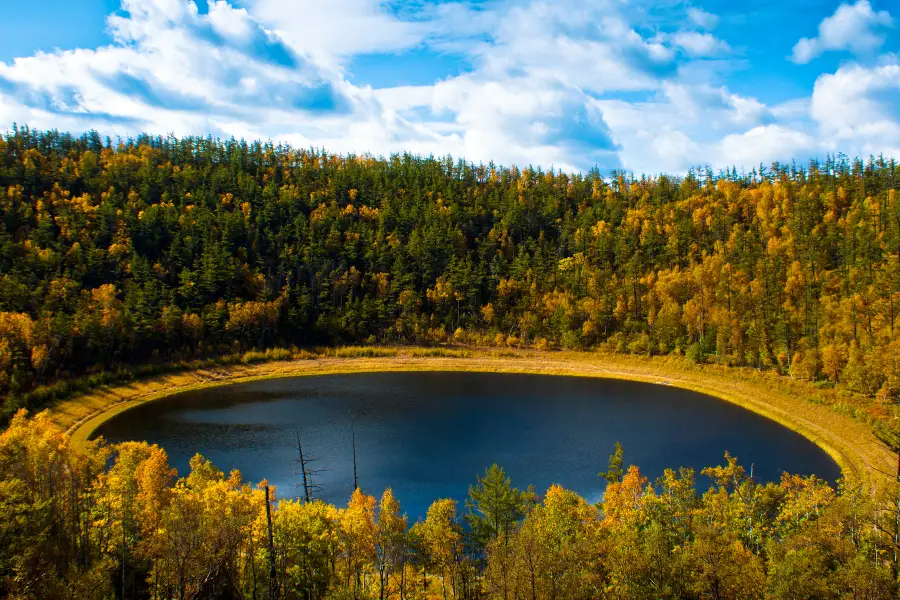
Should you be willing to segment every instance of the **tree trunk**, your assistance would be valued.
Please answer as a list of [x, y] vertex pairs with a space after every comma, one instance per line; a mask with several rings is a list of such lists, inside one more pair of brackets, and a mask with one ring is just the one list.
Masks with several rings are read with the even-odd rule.
[[271, 514], [269, 490], [269, 486], [265, 486], [266, 513], [268, 533], [268, 549], [269, 571], [269, 600], [277, 600], [278, 594], [277, 574], [275, 556], [274, 541]]
[[121, 597], [125, 599], [126, 579], [126, 571], [127, 549], [126, 540], [125, 517], [123, 513], [122, 526], [122, 562], [121, 585]]

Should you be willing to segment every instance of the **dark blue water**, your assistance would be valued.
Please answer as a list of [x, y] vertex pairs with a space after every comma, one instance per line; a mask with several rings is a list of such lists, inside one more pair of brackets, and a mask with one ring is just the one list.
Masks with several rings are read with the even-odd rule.
[[432, 500], [442, 497], [464, 498], [476, 475], [495, 462], [504, 467], [518, 488], [534, 484], [540, 493], [554, 482], [575, 490], [591, 501], [599, 500], [605, 487], [596, 474], [604, 469], [616, 440], [624, 444], [626, 463], [638, 465], [652, 481], [667, 467], [687, 466], [696, 468], [724, 463], [723, 452], [729, 451], [760, 480], [778, 480], [782, 472], [814, 474], [833, 482], [840, 475], [838, 467], [823, 451], [803, 437], [763, 417], [712, 397], [663, 385], [588, 378], [525, 375], [435, 372], [358, 374], [280, 379], [187, 392], [137, 407], [113, 418], [97, 431], [109, 441], [146, 440], [167, 449], [171, 463], [186, 475], [190, 458], [199, 451], [223, 470], [239, 469], [245, 478], [255, 482], [265, 478], [277, 487], [279, 497], [300, 495], [295, 430], [300, 429], [306, 454], [318, 456], [316, 483], [323, 487], [318, 497], [342, 506], [353, 490], [352, 430], [356, 437], [359, 484], [365, 492], [377, 495], [390, 486], [411, 518], [423, 516]]

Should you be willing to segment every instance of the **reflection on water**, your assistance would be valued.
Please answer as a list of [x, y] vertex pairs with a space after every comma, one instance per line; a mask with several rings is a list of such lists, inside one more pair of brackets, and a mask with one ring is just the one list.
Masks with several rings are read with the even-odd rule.
[[541, 492], [554, 482], [575, 490], [594, 502], [602, 496], [603, 483], [596, 474], [604, 469], [615, 440], [624, 444], [627, 464], [637, 464], [652, 481], [667, 467], [691, 466], [696, 469], [721, 463], [727, 449], [761, 480], [777, 480], [783, 471], [817, 475], [835, 481], [840, 469], [823, 451], [796, 433], [738, 407], [700, 394], [661, 385], [575, 377], [468, 373], [378, 373], [278, 379], [189, 392], [137, 407], [112, 419], [97, 432], [113, 442], [144, 439], [164, 447], [181, 474], [186, 474], [190, 458], [199, 451], [226, 472], [235, 468], [252, 482], [267, 478], [281, 497], [300, 495], [295, 430], [301, 428], [304, 451], [319, 458], [314, 467], [328, 470], [317, 475], [321, 498], [343, 506], [349, 497], [353, 479], [351, 423], [356, 435], [360, 487], [375, 496], [391, 486], [411, 518], [422, 517], [431, 501], [442, 496], [463, 499], [478, 473], [494, 462], [504, 467], [518, 488], [533, 483]]

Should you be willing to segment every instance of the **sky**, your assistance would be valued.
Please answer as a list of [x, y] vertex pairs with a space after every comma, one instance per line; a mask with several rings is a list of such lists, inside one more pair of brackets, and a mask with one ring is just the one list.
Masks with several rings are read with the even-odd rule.
[[900, 3], [896, 0], [655, 0], [120, 0], [32, 0], [0, 3], [0, 130], [17, 125], [128, 137], [142, 132], [272, 141], [342, 153], [385, 155], [400, 152], [575, 171], [625, 169], [636, 173], [680, 175], [697, 166], [746, 170], [775, 161], [800, 163], [829, 154], [900, 157]]

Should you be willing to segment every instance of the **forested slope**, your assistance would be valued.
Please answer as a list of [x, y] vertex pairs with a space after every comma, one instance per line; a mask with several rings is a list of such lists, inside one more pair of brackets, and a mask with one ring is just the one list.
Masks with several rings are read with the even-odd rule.
[[693, 172], [681, 178], [565, 173], [401, 155], [388, 158], [345, 157], [266, 144], [193, 138], [142, 138], [111, 143], [95, 134], [80, 137], [16, 128], [0, 140], [0, 393], [14, 398], [42, 383], [122, 365], [172, 361], [251, 348], [348, 342], [411, 343], [457, 341], [520, 346], [589, 348], [602, 344], [633, 353], [684, 353], [695, 360], [778, 369], [795, 377], [839, 381], [858, 391], [892, 399], [900, 386], [895, 308], [900, 280], [900, 167], [894, 161], [833, 159], [801, 165], [775, 165], [746, 174]]
[[314, 500], [284, 500], [291, 491], [269, 489], [269, 509], [264, 487], [243, 482], [237, 470], [227, 475], [198, 454], [177, 480], [163, 449], [138, 441], [109, 447], [93, 442], [83, 449], [71, 447], [70, 438], [52, 425], [46, 412], [28, 419], [22, 410], [0, 437], [0, 597], [41, 600], [131, 598], [173, 599], [396, 600], [644, 600], [661, 599], [708, 600], [897, 599], [900, 562], [900, 486], [890, 481], [875, 498], [860, 486], [845, 486], [837, 492], [819, 480], [785, 474], [779, 483], [755, 482], [731, 456], [702, 472], [713, 483], [699, 496], [692, 469], [668, 470], [653, 485], [617, 451], [602, 476], [609, 482], [601, 504], [595, 505], [555, 484], [545, 491], [516, 490], [500, 468], [493, 467], [475, 481], [465, 507], [450, 499], [435, 499], [424, 520], [410, 524], [392, 491], [370, 490], [382, 500], [357, 488], [345, 508]]

